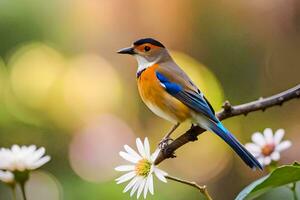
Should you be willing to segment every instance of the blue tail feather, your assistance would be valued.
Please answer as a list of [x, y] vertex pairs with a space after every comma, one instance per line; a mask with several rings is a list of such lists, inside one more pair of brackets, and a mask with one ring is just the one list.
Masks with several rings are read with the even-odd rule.
[[209, 126], [210, 129], [220, 137], [228, 144], [232, 147], [232, 148], [240, 157], [249, 167], [254, 168], [258, 168], [261, 170], [263, 169], [262, 166], [252, 154], [241, 144], [239, 142], [222, 124], [220, 121], [218, 124], [211, 122]]

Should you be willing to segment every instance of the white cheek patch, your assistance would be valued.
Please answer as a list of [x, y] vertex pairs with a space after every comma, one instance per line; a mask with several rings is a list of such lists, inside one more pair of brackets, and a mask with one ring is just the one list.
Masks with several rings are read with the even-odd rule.
[[135, 55], [135, 57], [138, 63], [138, 68], [137, 73], [141, 72], [142, 70], [147, 69], [147, 68], [152, 66], [157, 63], [160, 58], [159, 56], [156, 60], [155, 60], [151, 62], [150, 62], [145, 58], [144, 57], [139, 55]]
[[136, 59], [138, 63], [138, 72], [143, 70], [155, 64], [155, 62], [150, 62], [145, 58], [139, 55], [135, 55]]

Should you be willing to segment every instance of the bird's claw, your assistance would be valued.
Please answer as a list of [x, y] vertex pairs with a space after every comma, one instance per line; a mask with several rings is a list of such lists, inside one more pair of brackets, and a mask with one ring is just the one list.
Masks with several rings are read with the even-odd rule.
[[174, 141], [172, 138], [168, 137], [164, 138], [160, 141], [158, 145], [159, 149], [164, 150], [170, 143]]

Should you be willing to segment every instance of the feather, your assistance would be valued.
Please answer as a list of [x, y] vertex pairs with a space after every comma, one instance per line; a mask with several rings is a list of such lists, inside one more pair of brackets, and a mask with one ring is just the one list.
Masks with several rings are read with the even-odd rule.
[[215, 116], [213, 111], [212, 111], [211, 107], [206, 101], [201, 93], [196, 93], [192, 91], [184, 90], [184, 89], [180, 84], [169, 81], [169, 79], [161, 73], [156, 71], [156, 75], [158, 79], [164, 86], [166, 91], [180, 101], [193, 110], [197, 112], [202, 113], [210, 119], [215, 122], [218, 122], [218, 120]]
[[245, 148], [242, 144], [240, 144], [238, 140], [223, 126], [221, 122], [217, 123], [211, 122], [209, 125], [209, 129], [215, 133], [220, 137], [228, 144], [231, 146], [231, 147], [240, 157], [247, 165], [253, 169], [254, 168], [258, 168], [261, 170], [263, 169], [262, 166], [252, 154], [247, 150]]

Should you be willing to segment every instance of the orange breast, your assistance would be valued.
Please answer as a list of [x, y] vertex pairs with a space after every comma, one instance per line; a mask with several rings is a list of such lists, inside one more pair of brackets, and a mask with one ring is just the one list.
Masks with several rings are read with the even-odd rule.
[[160, 65], [156, 64], [147, 68], [138, 78], [138, 87], [140, 95], [145, 104], [149, 107], [152, 112], [165, 119], [174, 123], [182, 122], [191, 117], [190, 113], [190, 109], [174, 97], [167, 93], [163, 87], [160, 83], [156, 76], [156, 70]]

